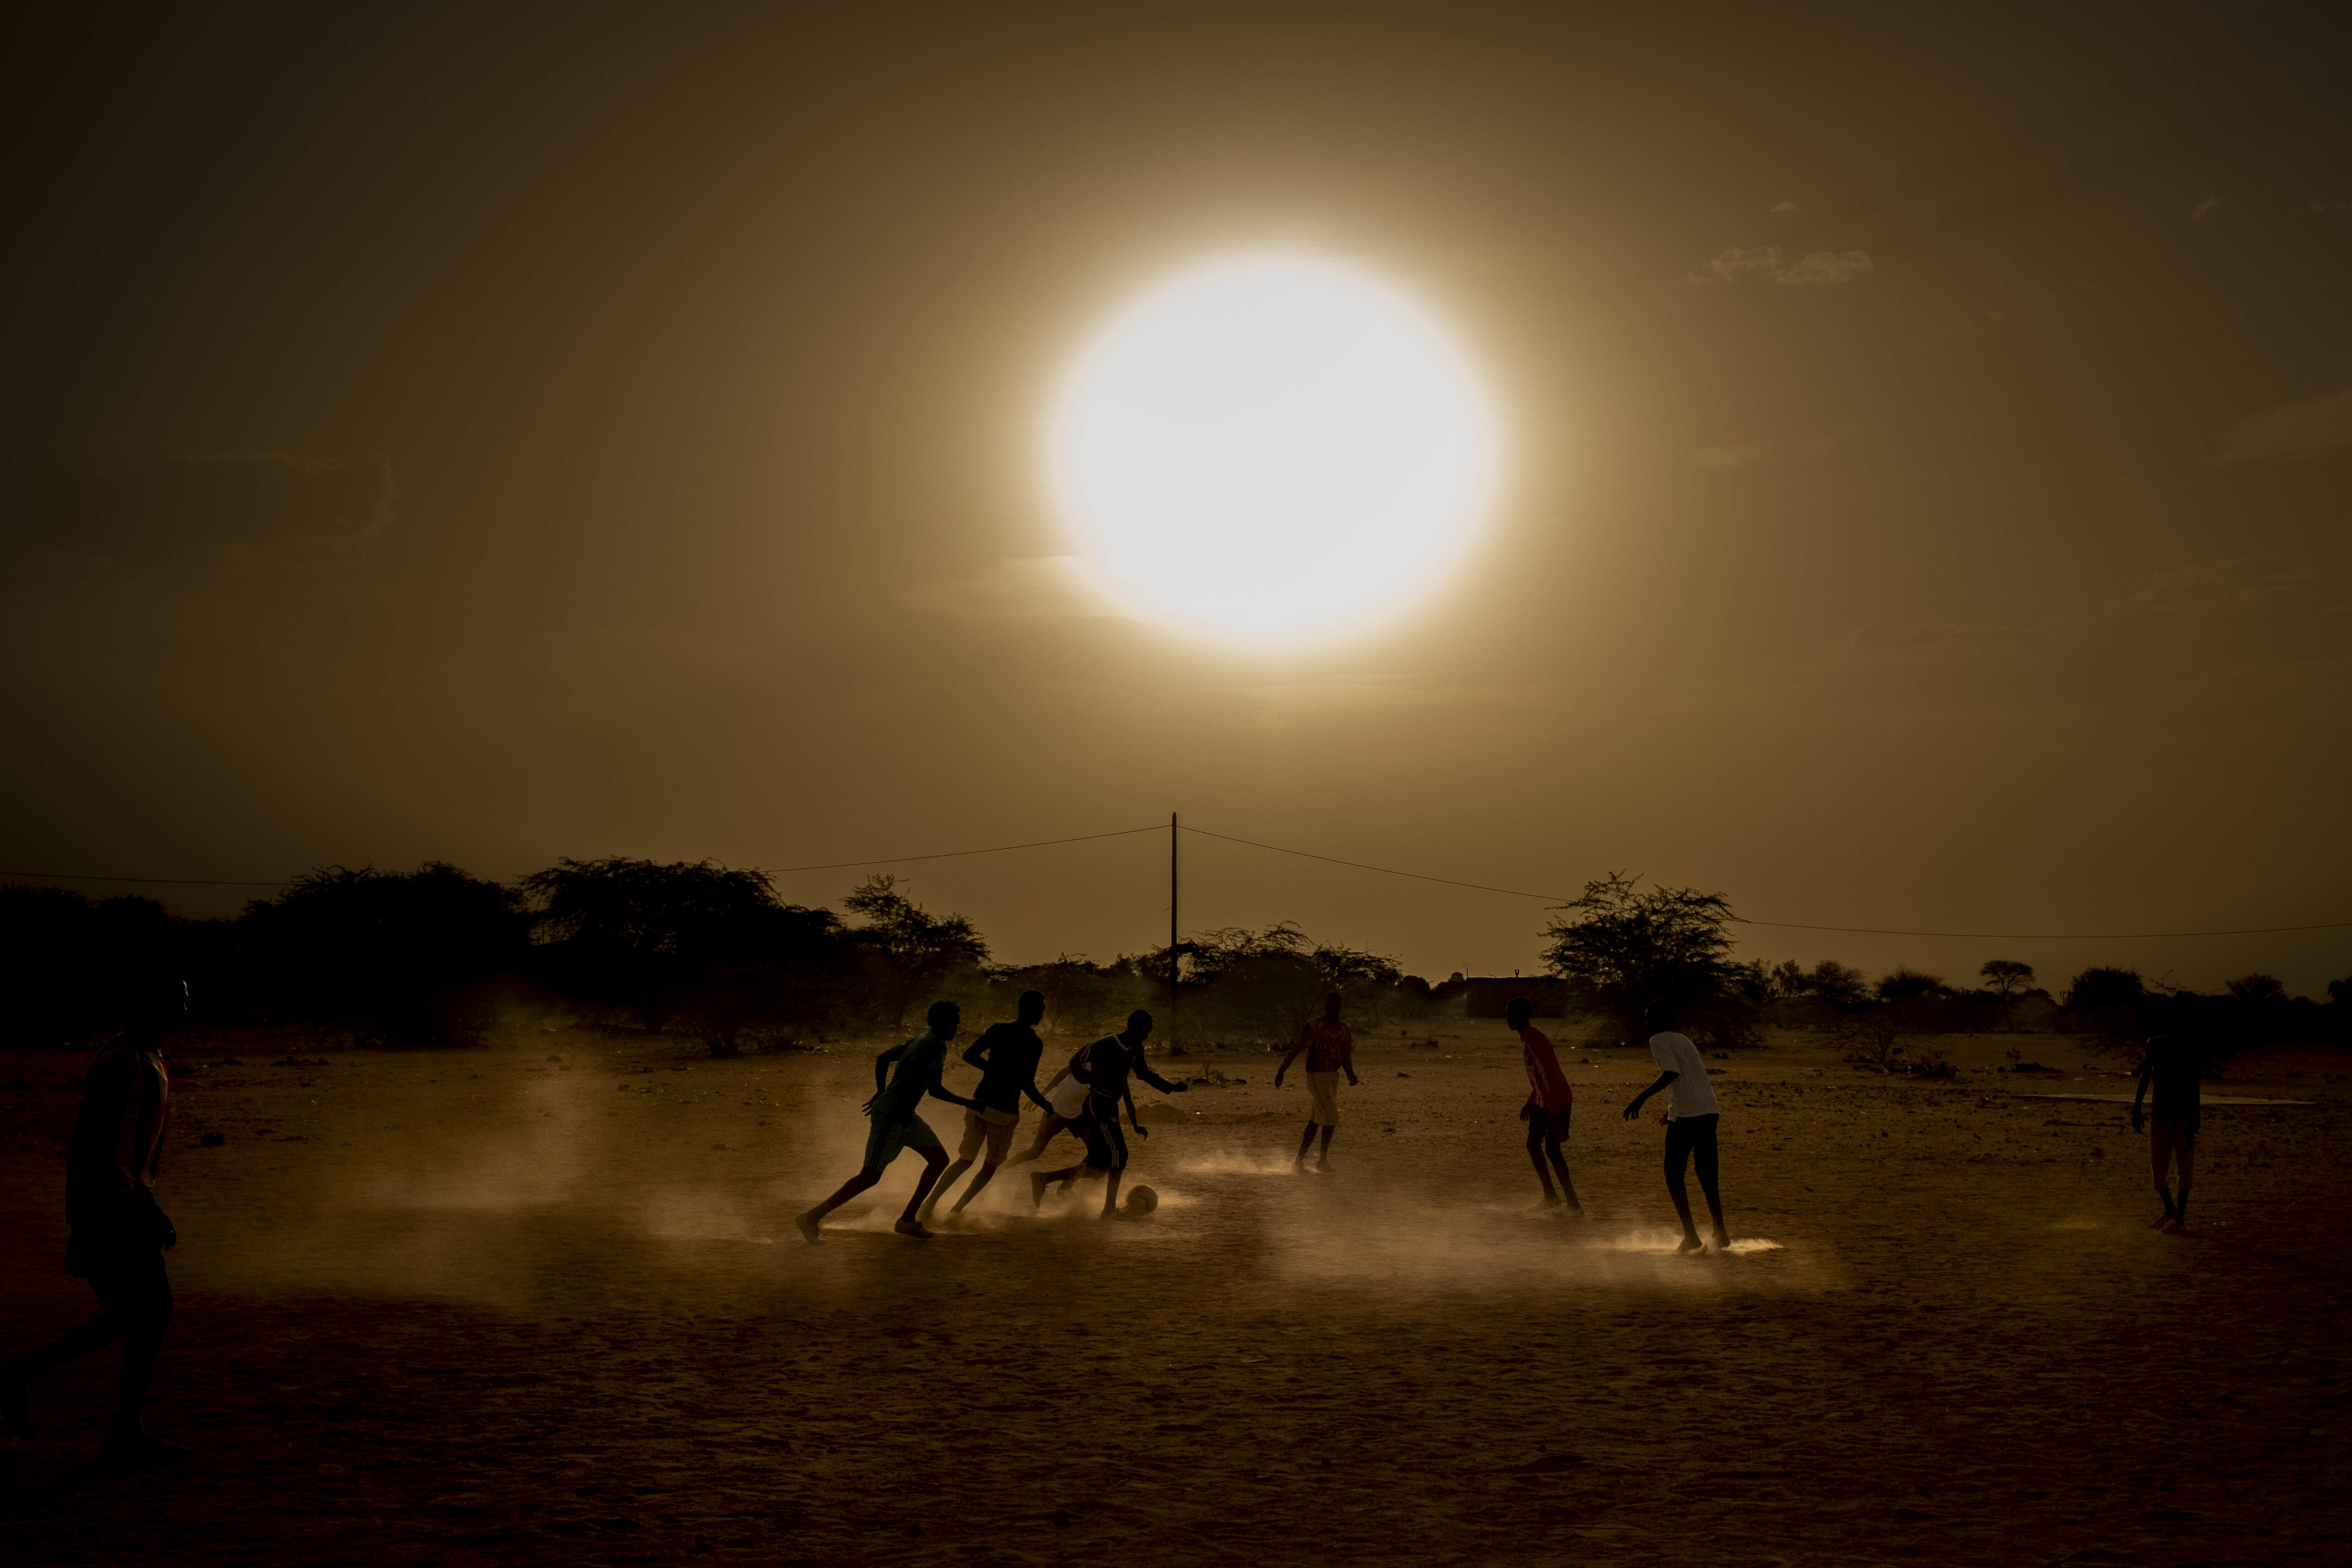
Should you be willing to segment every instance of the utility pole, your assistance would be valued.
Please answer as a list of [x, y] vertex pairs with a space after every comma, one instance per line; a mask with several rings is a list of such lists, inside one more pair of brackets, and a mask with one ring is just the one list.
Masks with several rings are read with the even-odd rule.
[[1167, 1037], [1169, 1046], [1172, 1048], [1176, 1043], [1179, 962], [1179, 861], [1178, 856], [1179, 829], [1177, 813], [1171, 811], [1170, 876], [1171, 887], [1169, 954], [1170, 961], [1170, 994], [1168, 1005], [1169, 1024]]

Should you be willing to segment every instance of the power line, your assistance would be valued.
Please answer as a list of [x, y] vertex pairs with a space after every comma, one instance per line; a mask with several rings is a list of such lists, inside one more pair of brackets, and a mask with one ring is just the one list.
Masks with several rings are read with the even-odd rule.
[[[1924, 931], [1811, 925], [1733, 916], [1734, 923], [1767, 927], [1855, 934], [1994, 940], [2137, 940], [2294, 933], [2352, 928], [2352, 922], [2224, 930], [2092, 934], [2042, 934]], [[1570, 902], [1564, 896], [1478, 884], [1328, 856], [1238, 838], [1186, 825], [1181, 831], [1279, 852], [1391, 875], [1563, 904]]]
[[1528, 892], [1475, 883], [1374, 865], [1251, 841], [1185, 825], [1181, 831], [1269, 851], [1391, 875], [1557, 904], [1569, 902], [1564, 895]]
[[776, 875], [819, 870], [845, 869], [868, 865], [887, 864], [989, 854], [1166, 831], [1165, 824], [1154, 824], [1146, 827], [1053, 840], [981, 849], [871, 859], [781, 868], [759, 868], [764, 874]]

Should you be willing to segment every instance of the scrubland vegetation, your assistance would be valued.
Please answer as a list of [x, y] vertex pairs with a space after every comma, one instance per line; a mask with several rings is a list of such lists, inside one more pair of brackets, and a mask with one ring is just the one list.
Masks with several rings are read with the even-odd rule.
[[[504, 1019], [558, 1015], [609, 1028], [690, 1035], [719, 1056], [896, 1029], [936, 996], [1008, 1011], [1013, 990], [1041, 989], [1059, 1031], [1108, 1028], [1138, 1006], [1159, 1016], [1163, 1046], [1282, 1041], [1335, 988], [1360, 1027], [1404, 1026], [1461, 1007], [1463, 976], [1433, 983], [1380, 955], [1312, 938], [1293, 923], [1198, 932], [1181, 945], [1171, 1028], [1168, 950], [1003, 964], [969, 917], [925, 910], [887, 873], [858, 883], [835, 909], [784, 904], [758, 870], [613, 858], [562, 862], [506, 884], [436, 862], [410, 872], [315, 869], [231, 919], [187, 920], [142, 897], [94, 898], [51, 887], [0, 887], [0, 961], [12, 1003], [0, 1025], [5, 1044], [68, 1043], [108, 1027], [109, 998], [122, 976], [162, 969], [186, 977], [201, 1019], [291, 1026], [370, 1046], [477, 1044]], [[1567, 983], [1570, 1036], [1592, 1044], [1641, 1040], [1643, 1008], [1657, 998], [1676, 1002], [1682, 1028], [1712, 1050], [1754, 1045], [1777, 1028], [1838, 1039], [1855, 1061], [1895, 1073], [1948, 1071], [1927, 1040], [1953, 1034], [2066, 1032], [2128, 1051], [2158, 1031], [2190, 1036], [2214, 1059], [2259, 1044], [2352, 1039], [2352, 977], [2329, 984], [2326, 1002], [2288, 996], [2276, 977], [2252, 973], [2210, 996], [2147, 981], [2129, 968], [2084, 968], [2053, 994], [2026, 961], [1990, 957], [1969, 983], [1902, 967], [1875, 978], [1841, 963], [1736, 961], [1733, 909], [1723, 896], [1610, 875], [1554, 913], [1540, 935], [1547, 973]]]

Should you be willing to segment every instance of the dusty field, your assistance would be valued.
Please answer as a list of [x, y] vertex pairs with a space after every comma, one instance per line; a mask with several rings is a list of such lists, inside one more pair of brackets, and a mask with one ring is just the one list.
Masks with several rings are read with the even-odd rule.
[[[2053, 1082], [1992, 1074], [2007, 1039], [1946, 1042], [1969, 1073], [1932, 1084], [1861, 1073], [1796, 1040], [1718, 1063], [1732, 1256], [1675, 1257], [1655, 1124], [1619, 1119], [1647, 1056], [1577, 1053], [1572, 1164], [1591, 1219], [1539, 1217], [1514, 1115], [1524, 1081], [1500, 1024], [1451, 1025], [1437, 1049], [1370, 1041], [1328, 1178], [1287, 1173], [1306, 1097], [1257, 1053], [1196, 1056], [1179, 1065], [1248, 1080], [1154, 1107], [1133, 1174], [1164, 1196], [1153, 1219], [1105, 1226], [1003, 1180], [976, 1226], [925, 1247], [882, 1231], [914, 1177], [911, 1158], [818, 1249], [798, 1241], [788, 1218], [855, 1168], [868, 1061], [859, 1049], [713, 1063], [684, 1043], [540, 1034], [515, 1049], [463, 1054], [322, 1053], [247, 1037], [184, 1051], [164, 1197], [184, 1239], [172, 1263], [181, 1304], [150, 1420], [199, 1455], [155, 1479], [73, 1483], [101, 1428], [117, 1363], [103, 1352], [42, 1385], [38, 1442], [0, 1451], [10, 1562], [466, 1564], [494, 1562], [1178, 1563], [2340, 1563], [2352, 1559], [2346, 1382], [2346, 1061], [2306, 1051], [2243, 1063], [2210, 1092], [2314, 1098], [2315, 1106], [2210, 1109], [2191, 1237], [2155, 1234], [2143, 1150], [2118, 1107], [2014, 1098], [2021, 1092], [2128, 1092], [2069, 1040], [2024, 1036], [2025, 1053], [2071, 1071]], [[88, 1309], [61, 1270], [61, 1155], [79, 1061], [28, 1052], [1, 1059], [0, 1175], [0, 1354], [32, 1348]]]

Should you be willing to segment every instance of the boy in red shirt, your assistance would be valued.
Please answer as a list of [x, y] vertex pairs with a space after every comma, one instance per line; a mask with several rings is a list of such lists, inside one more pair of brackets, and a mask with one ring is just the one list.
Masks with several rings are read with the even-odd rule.
[[[1531, 1003], [1517, 998], [1507, 1008], [1507, 1023], [1518, 1035], [1532, 1091], [1519, 1115], [1528, 1124], [1527, 1150], [1544, 1190], [1543, 1208], [1560, 1207], [1564, 1192], [1567, 1208], [1580, 1218], [1584, 1213], [1570, 1176], [1562, 1148], [1569, 1133], [1573, 1095], [1548, 1037], [1531, 1025]], [[1554, 1190], [1553, 1173], [1559, 1176], [1559, 1191]]]

